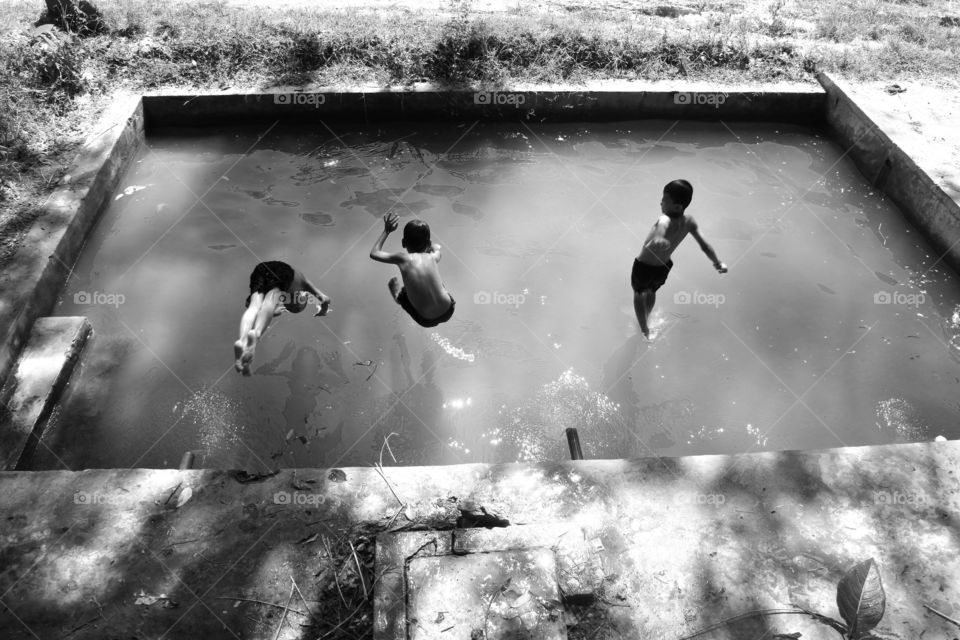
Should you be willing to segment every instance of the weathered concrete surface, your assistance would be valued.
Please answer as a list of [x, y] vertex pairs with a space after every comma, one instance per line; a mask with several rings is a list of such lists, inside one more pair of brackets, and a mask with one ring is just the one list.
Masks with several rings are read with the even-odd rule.
[[69, 174], [63, 177], [58, 188], [51, 194], [18, 250], [0, 275], [0, 381], [6, 380], [35, 320], [50, 313], [89, 232], [131, 159], [143, 141], [143, 119], [138, 96], [121, 96], [94, 128], [94, 133], [82, 148]]
[[[574, 525], [545, 523], [486, 529], [473, 528], [442, 531], [387, 533], [377, 536], [376, 571], [379, 577], [374, 602], [374, 640], [401, 640], [422, 634], [426, 637], [454, 638], [469, 637], [473, 629], [485, 628], [487, 638], [522, 636], [529, 631], [530, 637], [566, 637], [565, 627], [557, 626], [564, 604], [591, 604], [602, 585], [604, 575], [599, 569], [597, 555], [581, 528]], [[537, 550], [549, 551], [543, 562], [549, 565], [549, 573], [533, 569], [538, 581], [536, 588], [513, 576], [515, 556], [499, 554]]]
[[657, 118], [673, 119], [744, 120], [814, 123], [822, 122], [826, 94], [815, 87], [765, 91], [726, 90], [697, 85], [682, 85], [671, 89], [635, 87], [631, 90], [558, 90], [542, 87], [535, 90], [493, 91], [439, 91], [424, 87], [407, 90], [377, 90], [369, 92], [301, 91], [264, 93], [187, 95], [149, 95], [142, 98], [148, 132], [162, 126], [195, 126], [281, 119], [317, 122], [330, 119], [354, 121], [459, 119], [545, 121], [591, 121]]
[[[876, 558], [886, 591], [888, 605], [877, 635], [892, 638], [955, 638], [957, 629], [924, 610], [924, 603], [956, 619], [960, 615], [960, 441], [799, 452], [661, 459], [563, 462], [554, 464], [385, 468], [386, 483], [374, 469], [346, 468], [343, 476], [318, 470], [284, 471], [260, 482], [246, 483], [223, 471], [129, 470], [0, 473], [0, 511], [3, 515], [0, 587], [0, 638], [48, 638], [173, 637], [273, 638], [281, 610], [268, 605], [217, 599], [236, 596], [284, 604], [294, 578], [308, 601], [338, 599], [325, 540], [406, 525], [404, 512], [420, 524], [454, 523], [460, 501], [470, 500], [521, 524], [564, 522], [583, 528], [588, 539], [600, 541], [604, 586], [592, 630], [578, 619], [567, 618], [569, 635], [597, 630], [595, 637], [677, 638], [748, 610], [797, 604], [836, 618], [835, 587], [842, 573], [861, 559]], [[799, 615], [780, 615], [727, 626], [701, 638], [771, 637], [775, 633], [803, 633], [802, 639], [836, 637], [836, 633]], [[296, 597], [280, 637], [308, 637], [299, 624], [313, 624], [318, 636], [338, 637], [336, 618], [326, 619]], [[345, 584], [349, 567], [342, 557], [338, 584]]]
[[511, 550], [478, 554], [416, 557], [409, 561], [407, 572], [408, 624], [403, 638], [414, 640], [442, 640], [446, 638], [470, 638], [473, 630], [482, 630], [485, 640], [566, 640], [567, 632], [561, 618], [562, 611], [556, 579], [556, 561], [549, 549], [537, 548], [529, 550]]
[[29, 457], [28, 444], [31, 440], [41, 437], [47, 421], [70, 375], [91, 330], [90, 324], [85, 317], [43, 317], [34, 323], [29, 339], [17, 364], [17, 368], [0, 391], [0, 446], [0, 469], [13, 470], [20, 459]]
[[[907, 133], [895, 114], [884, 113], [875, 97], [869, 100], [865, 89], [859, 91], [860, 102], [853, 99], [858, 95], [845, 81], [821, 73], [817, 76], [828, 93], [827, 108], [827, 122], [835, 139], [847, 152], [867, 179], [887, 194], [931, 243], [937, 254], [934, 259], [948, 263], [955, 271], [960, 272], [960, 185], [957, 181], [957, 167], [951, 164], [960, 154], [955, 153], [955, 140], [943, 140], [938, 144], [928, 138], [921, 142]], [[951, 108], [948, 100], [940, 107], [947, 113]], [[955, 135], [957, 118], [955, 114], [951, 127]], [[931, 145], [940, 151], [936, 154], [926, 151]], [[907, 144], [910, 154], [901, 146]]]

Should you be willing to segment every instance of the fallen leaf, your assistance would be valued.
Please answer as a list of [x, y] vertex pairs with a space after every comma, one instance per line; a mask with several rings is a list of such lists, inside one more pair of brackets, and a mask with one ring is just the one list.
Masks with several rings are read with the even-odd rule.
[[872, 558], [853, 567], [841, 579], [837, 588], [837, 606], [850, 631], [850, 637], [859, 637], [877, 625], [882, 618], [885, 610], [885, 596], [880, 575], [874, 560]]
[[178, 509], [183, 506], [186, 502], [190, 500], [192, 496], [192, 489], [189, 487], [185, 487], [181, 492], [178, 498], [176, 506]]

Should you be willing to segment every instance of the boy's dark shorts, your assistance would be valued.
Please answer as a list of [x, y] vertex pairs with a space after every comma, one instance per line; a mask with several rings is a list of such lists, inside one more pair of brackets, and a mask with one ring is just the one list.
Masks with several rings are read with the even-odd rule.
[[285, 293], [291, 286], [295, 276], [295, 271], [290, 265], [281, 261], [267, 261], [256, 265], [250, 276], [249, 290], [251, 295], [247, 297], [245, 306], [249, 307], [251, 297], [253, 293], [260, 293], [265, 295], [275, 288]]
[[632, 287], [635, 292], [641, 292], [647, 290], [656, 291], [664, 284], [673, 265], [672, 261], [668, 260], [668, 264], [659, 266], [649, 265], [640, 261], [639, 259], [635, 259], [633, 265], [631, 280]]
[[449, 309], [444, 314], [434, 319], [428, 319], [423, 317], [413, 306], [410, 302], [406, 293], [405, 288], [401, 288], [397, 296], [397, 302], [417, 323], [424, 327], [430, 328], [435, 327], [451, 318], [455, 309], [455, 301], [452, 295], [449, 296], [451, 301]]

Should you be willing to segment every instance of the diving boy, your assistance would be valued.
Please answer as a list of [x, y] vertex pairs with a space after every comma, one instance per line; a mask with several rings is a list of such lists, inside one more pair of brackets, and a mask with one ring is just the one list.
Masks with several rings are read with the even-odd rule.
[[375, 243], [369, 255], [372, 260], [399, 266], [403, 286], [395, 276], [389, 280], [388, 287], [393, 298], [417, 323], [424, 327], [434, 327], [449, 320], [453, 314], [456, 303], [441, 281], [438, 264], [441, 258], [440, 245], [432, 243], [429, 225], [420, 219], [412, 220], [405, 225], [401, 243], [405, 251], [389, 253], [382, 250], [383, 245], [390, 233], [398, 228], [398, 216], [394, 213], [389, 213], [384, 216], [384, 229]]
[[727, 268], [717, 257], [712, 247], [701, 237], [696, 221], [685, 211], [692, 199], [693, 188], [687, 180], [679, 179], [668, 183], [664, 188], [660, 204], [661, 214], [647, 236], [640, 254], [634, 261], [631, 277], [631, 282], [634, 293], [634, 307], [643, 335], [649, 338], [648, 320], [656, 299], [655, 292], [664, 284], [673, 265], [671, 255], [688, 233], [694, 237], [702, 250], [712, 262], [719, 274], [727, 273]]
[[301, 272], [281, 261], [270, 261], [257, 264], [250, 276], [250, 293], [246, 300], [246, 309], [240, 322], [240, 339], [234, 343], [235, 369], [245, 376], [251, 375], [250, 367], [258, 341], [266, 330], [272, 318], [279, 315], [285, 310], [297, 314], [306, 307], [306, 294], [312, 295], [318, 302], [314, 317], [327, 315], [331, 298], [322, 292], [306, 279]]

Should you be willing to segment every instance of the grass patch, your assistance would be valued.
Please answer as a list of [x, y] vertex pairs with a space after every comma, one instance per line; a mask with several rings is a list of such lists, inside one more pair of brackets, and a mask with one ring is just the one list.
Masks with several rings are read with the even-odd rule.
[[150, 0], [103, 0], [94, 3], [102, 12], [107, 33], [83, 38], [33, 28], [42, 7], [32, 0], [11, 0], [0, 11], [0, 160], [0, 235], [6, 240], [10, 215], [19, 216], [54, 186], [57, 173], [116, 88], [144, 91], [184, 88], [262, 90], [278, 85], [354, 87], [360, 85], [399, 86], [427, 80], [446, 87], [508, 86], [523, 83], [576, 83], [605, 79], [663, 80], [678, 77], [722, 83], [789, 80], [809, 83], [814, 67], [861, 79], [952, 78], [960, 76], [960, 29], [948, 1], [843, 0], [839, 2], [782, 0], [761, 3], [705, 2], [637, 7], [633, 10], [582, 7], [562, 12], [534, 12], [518, 7], [500, 14], [475, 14], [466, 0], [450, 1], [442, 11], [342, 9], [281, 9], [231, 7], [222, 2], [156, 4]]

